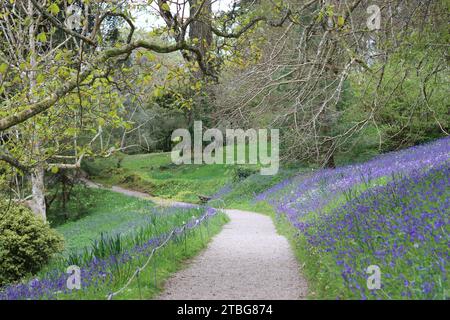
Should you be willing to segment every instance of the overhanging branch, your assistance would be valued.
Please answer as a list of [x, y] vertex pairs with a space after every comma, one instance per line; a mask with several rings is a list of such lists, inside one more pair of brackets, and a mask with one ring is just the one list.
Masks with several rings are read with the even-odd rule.
[[21, 123], [31, 118], [36, 115], [41, 113], [50, 108], [61, 99], [75, 89], [80, 84], [89, 77], [95, 69], [112, 58], [120, 56], [124, 54], [129, 54], [134, 50], [141, 48], [153, 51], [159, 53], [169, 53], [181, 50], [187, 50], [193, 52], [196, 56], [201, 69], [207, 73], [207, 69], [200, 51], [195, 47], [183, 42], [171, 45], [163, 46], [141, 40], [138, 40], [118, 48], [111, 48], [106, 50], [91, 64], [87, 66], [85, 70], [81, 72], [79, 76], [74, 76], [65, 82], [65, 84], [48, 97], [42, 100], [32, 104], [24, 105], [21, 109], [25, 109], [7, 117], [0, 119], [0, 131], [3, 131], [13, 126]]
[[3, 161], [16, 168], [24, 172], [28, 172], [29, 171], [31, 167], [27, 166], [23, 164], [12, 156], [10, 155], [8, 151], [4, 150], [4, 148], [0, 147], [0, 161]]
[[238, 38], [240, 37], [250, 29], [254, 27], [257, 23], [263, 21], [267, 22], [270, 26], [277, 27], [279, 27], [283, 25], [285, 21], [289, 18], [292, 13], [291, 10], [288, 9], [280, 20], [276, 21], [269, 20], [267, 17], [260, 16], [253, 19], [238, 31], [233, 32], [229, 33], [218, 29], [211, 25], [211, 29], [213, 33], [217, 36], [219, 36], [225, 38]]

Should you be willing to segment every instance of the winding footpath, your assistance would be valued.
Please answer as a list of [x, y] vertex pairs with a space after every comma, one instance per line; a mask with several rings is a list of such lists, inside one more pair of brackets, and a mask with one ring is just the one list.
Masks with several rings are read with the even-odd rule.
[[177, 273], [166, 282], [165, 290], [158, 299], [211, 299], [235, 300], [246, 299], [262, 300], [271, 299], [301, 299], [305, 297], [307, 292], [306, 281], [301, 277], [298, 264], [286, 238], [277, 234], [271, 219], [267, 216], [256, 213], [237, 210], [224, 210], [231, 220], [210, 243], [202, 253], [189, 262], [185, 269]]
[[[305, 279], [301, 277], [298, 263], [286, 238], [278, 234], [270, 217], [257, 213], [238, 210], [224, 210], [231, 220], [224, 226], [222, 231], [214, 237], [205, 250], [193, 259], [187, 262], [185, 268], [175, 274], [166, 282], [164, 292], [155, 299], [167, 300], [171, 299], [180, 300], [214, 299], [235, 300], [252, 299], [256, 300], [301, 299], [305, 298], [307, 293], [307, 285]], [[127, 195], [151, 200], [162, 206], [192, 206], [192, 204], [161, 199], [152, 197], [147, 194], [118, 187], [111, 187], [113, 191]], [[101, 188], [102, 186], [89, 181], [83, 181], [90, 187]]]

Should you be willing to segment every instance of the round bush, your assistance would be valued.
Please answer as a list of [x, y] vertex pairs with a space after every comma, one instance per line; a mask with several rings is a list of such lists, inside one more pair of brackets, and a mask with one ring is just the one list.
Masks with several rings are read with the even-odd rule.
[[46, 223], [36, 216], [26, 207], [12, 203], [8, 206], [8, 202], [0, 200], [0, 286], [9, 283], [19, 280], [24, 276], [36, 273], [55, 253], [60, 252], [63, 248], [63, 237], [54, 230]]

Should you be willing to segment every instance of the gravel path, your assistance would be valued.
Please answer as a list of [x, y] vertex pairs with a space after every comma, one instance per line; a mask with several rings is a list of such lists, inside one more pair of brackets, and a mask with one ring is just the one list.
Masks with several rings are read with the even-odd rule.
[[[165, 290], [157, 299], [167, 300], [171, 299], [190, 300], [205, 299], [242, 300], [247, 299], [251, 300], [304, 299], [307, 293], [307, 283], [300, 275], [298, 263], [285, 237], [278, 235], [270, 217], [257, 213], [238, 210], [225, 210], [231, 221], [225, 225], [222, 231], [216, 235], [206, 249], [199, 255], [190, 261], [185, 268], [177, 273], [166, 282]], [[113, 186], [111, 190], [122, 194], [150, 200], [162, 206], [181, 206], [190, 207], [192, 204], [156, 198], [144, 193]], [[101, 185], [83, 178], [84, 183], [91, 188], [105, 188]]]
[[160, 206], [164, 206], [164, 207], [168, 206], [185, 207], [194, 207], [198, 205], [188, 203], [175, 201], [173, 200], [154, 197], [146, 193], [141, 192], [127, 189], [117, 186], [113, 186], [110, 188], [105, 187], [102, 185], [94, 182], [84, 178], [79, 179], [89, 188], [100, 189], [110, 190], [119, 193], [129, 196], [144, 199], [150, 200]]
[[298, 264], [286, 238], [277, 234], [271, 219], [266, 216], [256, 213], [237, 210], [225, 210], [231, 220], [200, 255], [191, 260], [185, 269], [177, 273], [166, 282], [165, 291], [157, 298], [162, 299], [187, 299], [191, 300], [200, 299], [301, 299], [305, 297], [307, 292], [306, 281], [300, 276]]

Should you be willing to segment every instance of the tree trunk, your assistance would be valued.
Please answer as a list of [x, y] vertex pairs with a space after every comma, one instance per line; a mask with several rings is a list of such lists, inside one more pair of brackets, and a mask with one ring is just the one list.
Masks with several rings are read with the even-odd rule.
[[[190, 15], [191, 17], [198, 13], [197, 18], [189, 25], [189, 38], [192, 40], [197, 40], [198, 42], [196, 46], [199, 48], [207, 69], [210, 69], [211, 65], [208, 61], [208, 51], [210, 48], [213, 41], [213, 37], [211, 28], [212, 10], [212, 0], [189, 0], [190, 10]], [[195, 117], [194, 107], [195, 109], [202, 105], [202, 98], [196, 96], [193, 107], [187, 110], [187, 119], [189, 128], [193, 128]], [[201, 70], [193, 72], [194, 81], [195, 80], [199, 81], [204, 79], [205, 75]], [[199, 6], [203, 4], [203, 6], [198, 14]]]
[[[198, 11], [200, 5], [204, 2], [203, 6], [200, 12], [197, 17], [198, 20], [194, 20], [189, 27], [189, 38], [192, 40], [197, 39], [198, 43], [197, 45], [206, 64], [208, 60], [207, 53], [212, 43], [213, 39], [211, 28], [212, 6], [211, 0], [189, 0], [190, 10], [190, 16], [194, 16]], [[201, 70], [194, 72], [194, 77], [199, 80], [203, 79], [204, 75]]]
[[190, 17], [196, 14], [200, 5], [204, 2], [202, 9], [198, 17], [199, 19], [192, 22], [190, 26], [189, 33], [189, 39], [198, 39], [199, 43], [198, 45], [203, 57], [212, 43], [212, 33], [210, 25], [211, 24], [212, 8], [211, 0], [189, 0], [190, 8]]
[[46, 209], [45, 194], [44, 169], [42, 165], [40, 165], [35, 168], [31, 174], [32, 194], [33, 198], [32, 203], [32, 209], [36, 215], [43, 219], [42, 220], [46, 221]]
[[[45, 190], [44, 176], [45, 172], [44, 167], [41, 163], [39, 163], [33, 170], [31, 174], [32, 196], [33, 198], [31, 207], [34, 213], [45, 221], [46, 221], [46, 213]], [[28, 17], [30, 20], [29, 30], [28, 31], [29, 41], [30, 71], [28, 76], [29, 78], [29, 94], [31, 102], [35, 102], [36, 74], [37, 63], [36, 60], [36, 43], [35, 39], [36, 33], [36, 23], [33, 17], [35, 11], [32, 3], [28, 0]], [[40, 156], [40, 145], [39, 137], [31, 136], [31, 153]]]

